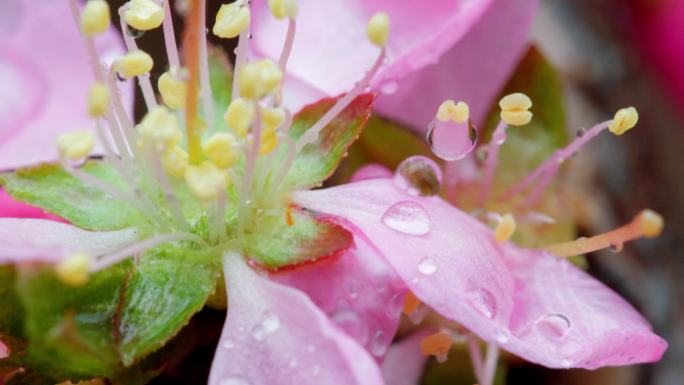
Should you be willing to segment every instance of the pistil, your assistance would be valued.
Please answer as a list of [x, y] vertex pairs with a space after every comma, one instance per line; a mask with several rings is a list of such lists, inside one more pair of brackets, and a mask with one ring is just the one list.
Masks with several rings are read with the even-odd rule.
[[184, 40], [185, 44], [185, 55], [186, 65], [189, 75], [186, 97], [186, 111], [185, 119], [187, 144], [190, 164], [194, 165], [198, 165], [202, 160], [200, 123], [198, 113], [198, 101], [200, 54], [200, 34], [204, 32], [200, 30], [202, 24], [201, 19], [203, 18], [201, 0], [191, 0], [189, 16], [188, 16]]

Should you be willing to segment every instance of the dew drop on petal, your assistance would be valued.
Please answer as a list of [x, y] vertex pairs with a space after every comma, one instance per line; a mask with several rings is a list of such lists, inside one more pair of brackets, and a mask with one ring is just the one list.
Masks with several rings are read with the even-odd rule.
[[369, 331], [367, 325], [360, 318], [357, 313], [351, 310], [344, 309], [336, 312], [331, 316], [331, 318], [335, 324], [347, 334], [363, 345], [367, 344], [369, 337]]
[[484, 288], [475, 288], [467, 291], [467, 299], [471, 306], [481, 314], [486, 317], [492, 319], [496, 316], [497, 307], [496, 300], [493, 294], [488, 290]]
[[280, 321], [278, 316], [274, 312], [267, 311], [262, 315], [262, 319], [261, 323], [264, 329], [268, 333], [272, 333], [278, 330], [280, 326]]
[[448, 354], [444, 353], [445, 354], [440, 354], [435, 357], [437, 362], [440, 363], [444, 363], [446, 362], [448, 358]]
[[474, 148], [478, 137], [477, 130], [469, 120], [461, 123], [456, 123], [452, 121], [442, 122], [435, 120], [435, 123], [430, 125], [427, 135], [427, 141], [435, 155], [447, 161], [454, 161], [462, 159], [470, 153]]
[[560, 363], [562, 367], [567, 368], [571, 367], [573, 365], [573, 361], [567, 358], [560, 361], [562, 362]]
[[222, 347], [227, 350], [233, 349], [235, 347], [235, 343], [232, 340], [228, 339], [224, 339], [221, 344]]
[[381, 85], [380, 87], [380, 91], [384, 94], [390, 95], [396, 93], [399, 87], [399, 85], [397, 81], [393, 79], [388, 79], [390, 80], [385, 80]]
[[489, 147], [486, 143], [482, 145], [477, 147], [475, 151], [475, 158], [477, 162], [481, 165], [484, 165], [489, 155]]
[[423, 156], [412, 156], [403, 161], [396, 169], [394, 176], [394, 183], [401, 189], [407, 191], [410, 195], [433, 196], [439, 193], [442, 181], [442, 173], [438, 164], [431, 159]]
[[316, 347], [313, 345], [311, 344], [307, 346], [307, 352], [310, 353], [314, 353], [316, 351]]
[[391, 318], [397, 318], [400, 316], [403, 309], [404, 295], [400, 293], [395, 293], [390, 299], [387, 304], [386, 313]]
[[386, 353], [388, 346], [388, 342], [385, 337], [384, 333], [381, 331], [377, 331], [371, 339], [369, 348], [371, 353], [376, 356], [382, 356]]
[[501, 344], [505, 344], [509, 341], [510, 337], [510, 333], [504, 330], [500, 330], [496, 332], [495, 337], [497, 343]]
[[229, 377], [224, 379], [219, 382], [219, 385], [250, 385], [250, 382], [241, 377]]
[[397, 231], [408, 235], [421, 236], [429, 233], [431, 225], [428, 215], [424, 208], [418, 203], [411, 201], [401, 201], [394, 204], [387, 209], [381, 219], [382, 223], [391, 228]]
[[429, 311], [429, 309], [425, 306], [421, 304], [413, 312], [408, 315], [409, 320], [415, 325], [419, 325], [420, 324], [424, 321]]
[[547, 314], [536, 320], [534, 325], [536, 332], [548, 339], [556, 340], [565, 337], [571, 328], [571, 322], [564, 314]]
[[431, 275], [435, 273], [437, 269], [437, 266], [434, 260], [430, 258], [424, 258], [419, 262], [418, 266], [418, 270], [421, 274], [426, 275]]

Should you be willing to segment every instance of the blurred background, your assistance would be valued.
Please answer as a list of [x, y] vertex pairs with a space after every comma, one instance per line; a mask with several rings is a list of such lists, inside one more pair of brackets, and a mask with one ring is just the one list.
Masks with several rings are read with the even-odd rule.
[[[636, 105], [640, 114], [639, 126], [618, 142], [604, 134], [582, 151], [582, 156], [574, 160], [569, 177], [580, 183], [588, 200], [581, 210], [580, 235], [593, 235], [627, 223], [640, 208], [652, 208], [665, 216], [666, 228], [662, 236], [656, 239], [629, 243], [621, 253], [601, 252], [588, 256], [590, 273], [617, 291], [638, 308], [670, 344], [663, 360], [657, 364], [595, 370], [549, 370], [510, 358], [498, 384], [613, 385], [684, 385], [684, 217], [684, 0], [541, 0], [541, 6], [531, 32], [531, 40], [562, 75], [567, 105], [567, 127], [572, 132], [601, 120], [623, 106]], [[206, 373], [223, 314], [206, 309], [191, 322], [193, 326], [183, 332], [177, 343], [187, 338], [205, 345], [172, 365], [153, 384], [199, 383]], [[457, 355], [441, 368], [434, 362], [428, 363], [424, 385], [472, 384], [467, 355]], [[161, 28], [147, 33], [138, 40], [140, 47], [158, 57], [164, 57]], [[213, 16], [222, 2], [209, 0], [209, 14]], [[232, 47], [212, 39], [212, 43], [224, 45], [225, 52], [232, 53]], [[164, 67], [154, 68], [153, 78], [159, 77]], [[124, 0], [111, 0], [112, 9], [117, 8]], [[182, 19], [176, 15], [175, 24], [182, 25]]]

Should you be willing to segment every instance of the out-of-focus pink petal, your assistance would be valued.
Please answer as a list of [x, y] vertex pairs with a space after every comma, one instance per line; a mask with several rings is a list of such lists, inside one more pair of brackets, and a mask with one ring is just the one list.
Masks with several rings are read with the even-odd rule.
[[410, 73], [403, 77], [396, 92], [390, 95], [382, 95], [377, 99], [376, 108], [380, 113], [414, 128], [425, 129], [434, 116], [439, 105], [445, 99], [464, 100], [470, 105], [471, 118], [477, 124], [481, 124], [493, 101], [524, 51], [533, 17], [539, 0], [493, 0], [480, 20], [444, 54], [436, 65], [425, 67], [421, 71]]
[[381, 367], [385, 381], [387, 385], [416, 385], [420, 384], [420, 380], [423, 372], [427, 357], [422, 354], [420, 350], [420, 341], [431, 333], [428, 330], [422, 329], [408, 336], [391, 346]]
[[355, 182], [372, 179], [392, 178], [393, 174], [391, 170], [381, 165], [377, 164], [367, 164], [358, 169], [352, 176], [351, 181]]
[[[387, 47], [388, 63], [374, 81], [377, 88], [387, 87], [394, 88], [393, 83], [410, 73], [438, 61], [440, 56], [469, 31], [487, 9], [493, 0], [468, 1], [458, 0], [431, 0], [428, 4], [423, 0], [374, 0], [370, 1], [312, 0], [299, 1], [299, 12], [293, 52], [288, 65], [289, 78], [285, 85], [285, 102], [294, 110], [313, 100], [291, 98], [291, 87], [302, 91], [295, 94], [308, 97], [340, 94], [350, 89], [371, 66], [380, 50], [370, 43], [366, 35], [366, 26], [371, 16], [377, 11], [385, 11], [389, 14], [391, 26]], [[279, 57], [288, 23], [272, 18], [265, 0], [253, 2], [253, 16], [251, 49], [256, 56]]]
[[85, 252], [94, 256], [106, 254], [116, 250], [138, 238], [138, 231], [134, 229], [125, 229], [116, 231], [100, 232], [87, 231], [68, 224], [43, 219], [15, 218], [0, 218], [0, 264], [28, 262], [56, 262], [70, 253], [77, 252]]
[[397, 188], [392, 180], [376, 179], [335, 187], [329, 189], [297, 192], [294, 196], [294, 202], [310, 209], [344, 218], [361, 231], [371, 244], [379, 250], [415, 295], [439, 313], [458, 321], [481, 336], [491, 337], [504, 332], [513, 309], [514, 282], [490, 230], [479, 222], [437, 197], [426, 198], [410, 195]]
[[356, 247], [343, 254], [272, 275], [274, 280], [302, 291], [342, 329], [361, 345], [366, 347], [374, 356], [379, 357], [384, 355], [397, 330], [403, 305], [405, 286], [385, 260], [362, 239], [356, 239]]
[[534, 362], [550, 367], [577, 367], [592, 369], [604, 366], [628, 365], [659, 360], [667, 347], [667, 343], [652, 332], [650, 325], [635, 309], [617, 294], [597, 280], [565, 260], [540, 251], [523, 250], [509, 245], [506, 249], [507, 260], [516, 280], [516, 305], [509, 324], [511, 338], [503, 347]]
[[10, 351], [8, 347], [1, 341], [0, 342], [0, 359], [2, 359], [8, 357], [9, 357]]
[[[650, 325], [626, 302], [599, 282], [566, 261], [546, 253], [520, 249], [509, 243], [495, 244], [491, 230], [438, 198], [419, 198], [405, 194], [387, 180], [371, 180], [323, 190], [299, 192], [294, 195], [295, 202], [307, 208], [344, 218], [366, 235], [373, 246], [378, 248], [418, 298], [446, 317], [459, 322], [483, 338], [531, 361], [550, 367], [576, 367], [593, 369], [601, 366], [630, 364], [659, 360], [667, 344], [652, 332]], [[404, 205], [403, 210], [396, 210], [397, 205]]]
[[10, 195], [0, 188], [0, 218], [32, 218], [51, 219], [49, 220], [64, 222], [64, 220], [52, 214], [48, 213], [41, 209], [13, 199]]
[[214, 357], [208, 385], [233, 385], [256, 384], [283, 385], [295, 384], [358, 385], [362, 384], [375, 385], [383, 384], [379, 368], [369, 354], [355, 341], [334, 325], [322, 311], [316, 307], [306, 295], [295, 289], [270, 281], [254, 272], [239, 255], [227, 255], [224, 259], [224, 268], [229, 306], [224, 328]]
[[[48, 1], [40, 2], [17, 0], [1, 0], [0, 5], [0, 33], [4, 37], [0, 41], [0, 128], [0, 169], [12, 168], [43, 161], [53, 161], [57, 159], [56, 138], [60, 133], [93, 128], [94, 122], [87, 115], [86, 98], [89, 87], [94, 80], [78, 28], [75, 24], [67, 1]], [[104, 61], [110, 62], [123, 51], [121, 41], [113, 29], [104, 35], [96, 38], [96, 45]], [[132, 88], [126, 87], [123, 97], [129, 106], [132, 101]]]

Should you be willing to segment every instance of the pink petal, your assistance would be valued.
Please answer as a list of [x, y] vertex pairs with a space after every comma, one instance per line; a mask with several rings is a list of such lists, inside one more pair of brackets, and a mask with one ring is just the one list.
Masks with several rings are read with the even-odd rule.
[[355, 239], [356, 247], [343, 254], [275, 274], [271, 278], [280, 283], [296, 288], [303, 292], [343, 330], [361, 345], [366, 347], [373, 355], [380, 357], [384, 355], [397, 330], [403, 305], [404, 294], [406, 290], [404, 285], [391, 268], [363, 239]]
[[127, 229], [105, 232], [95, 232], [83, 230], [68, 224], [48, 220], [21, 218], [0, 218], [0, 264], [28, 262], [43, 262], [54, 263], [72, 252], [85, 252], [94, 256], [98, 256], [112, 252], [137, 239], [139, 232], [135, 229]]
[[[56, 139], [60, 133], [82, 129], [92, 129], [95, 123], [87, 116], [86, 97], [89, 87], [94, 80], [78, 29], [74, 22], [67, 0], [39, 2], [16, 0], [2, 0], [0, 7], [0, 32], [3, 37], [0, 43], [0, 130], [0, 169], [12, 168], [43, 161], [53, 161], [57, 158]], [[108, 33], [96, 39], [98, 50], [105, 61], [110, 62], [123, 51], [121, 41], [113, 29]], [[124, 99], [129, 106], [132, 101], [132, 89], [125, 86]]]
[[[375, 0], [371, 1], [313, 0], [301, 0], [299, 4], [299, 14], [297, 20], [297, 31], [292, 55], [288, 64], [288, 73], [290, 77], [286, 83], [285, 100], [293, 110], [324, 95], [333, 96], [349, 90], [371, 66], [378, 55], [379, 49], [370, 43], [366, 35], [366, 27], [369, 19], [376, 11], [385, 11], [390, 15], [391, 29], [387, 47], [389, 63], [375, 79], [375, 85], [379, 88], [389, 86], [406, 75], [438, 61], [441, 55], [467, 33], [487, 9], [492, 0], [474, 1], [444, 0], [432, 0], [428, 6], [423, 0]], [[255, 55], [276, 58], [280, 55], [287, 24], [272, 17], [264, 0], [252, 2], [253, 17], [251, 49]], [[292, 95], [303, 96], [313, 99], [293, 99]]]
[[387, 168], [381, 165], [377, 164], [367, 164], [358, 169], [352, 176], [351, 181], [355, 182], [372, 179], [393, 178], [393, 172]]
[[490, 230], [480, 223], [437, 197], [425, 198], [408, 195], [397, 188], [391, 180], [375, 179], [322, 190], [302, 191], [294, 194], [294, 201], [306, 208], [344, 218], [361, 231], [373, 246], [377, 247], [415, 295], [438, 312], [461, 323], [468, 328], [483, 336], [493, 336], [505, 329], [513, 309], [514, 282]]
[[423, 355], [420, 350], [420, 343], [422, 339], [429, 335], [430, 331], [422, 329], [408, 336], [391, 346], [381, 367], [386, 384], [391, 385], [419, 385], [428, 357]]
[[464, 100], [470, 105], [471, 118], [478, 125], [482, 123], [493, 102], [493, 98], [497, 96], [524, 50], [528, 39], [528, 32], [538, 5], [538, 0], [493, 0], [481, 18], [444, 54], [436, 65], [402, 76], [400, 85], [395, 94], [381, 96], [377, 99], [376, 108], [380, 113], [414, 128], [425, 129], [434, 116], [439, 105], [445, 99]]
[[[629, 304], [599, 282], [566, 261], [542, 252], [521, 250], [510, 244], [496, 244], [489, 229], [438, 198], [420, 198], [405, 194], [387, 180], [371, 180], [318, 191], [297, 192], [294, 196], [295, 202], [307, 208], [344, 218], [362, 231], [383, 254], [418, 298], [446, 317], [459, 322], [488, 341], [496, 342], [504, 348], [528, 360], [550, 367], [578, 367], [591, 369], [603, 366], [631, 364], [659, 360], [667, 344], [652, 332], [650, 326]], [[397, 205], [404, 205], [404, 210], [396, 211]], [[429, 232], [424, 234], [426, 227], [429, 222]]]
[[16, 200], [0, 188], [0, 218], [10, 217], [11, 218], [38, 218], [64, 222], [64, 220], [41, 209]]
[[0, 342], [0, 359], [3, 359], [9, 357], [10, 353], [10, 349], [1, 341]]
[[351, 338], [339, 329], [300, 291], [271, 281], [258, 275], [237, 255], [230, 254], [224, 257], [224, 267], [229, 307], [223, 332], [213, 362], [208, 385], [234, 385], [261, 384], [278, 385], [301, 384], [352, 385], [359, 384], [378, 385], [383, 384], [379, 368], [369, 354]]

